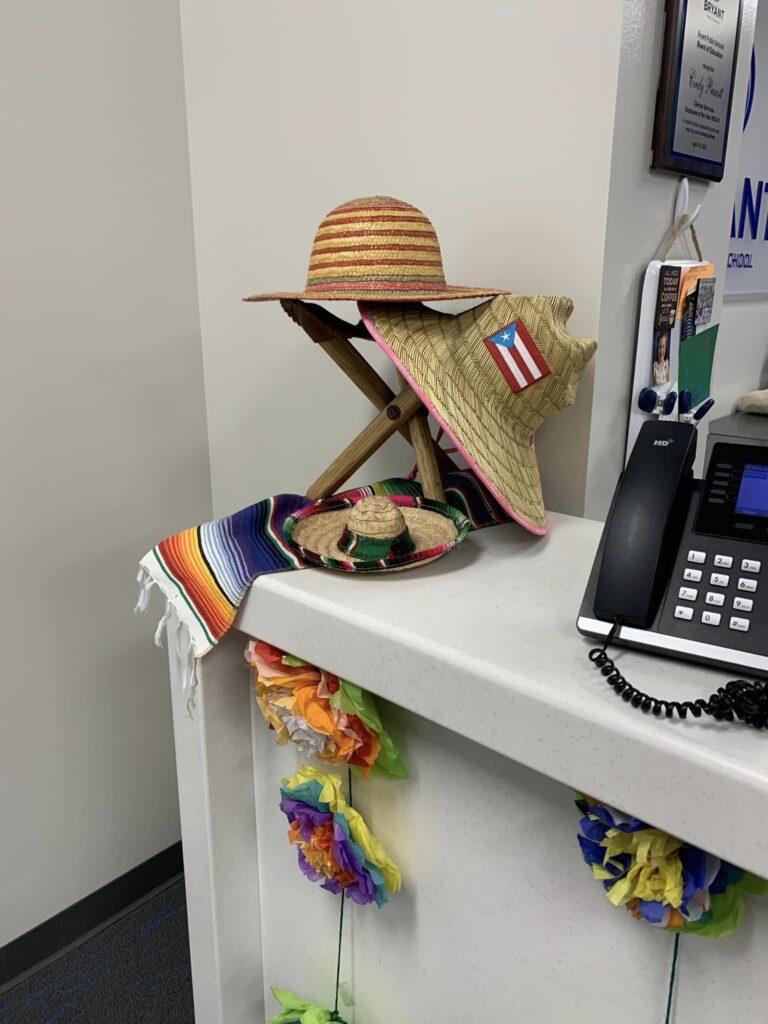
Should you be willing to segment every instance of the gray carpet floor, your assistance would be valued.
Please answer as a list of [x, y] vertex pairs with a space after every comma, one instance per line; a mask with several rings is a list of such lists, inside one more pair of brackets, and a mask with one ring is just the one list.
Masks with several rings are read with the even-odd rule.
[[0, 1024], [194, 1024], [184, 883], [180, 881], [172, 885], [108, 927], [42, 968], [0, 996]]

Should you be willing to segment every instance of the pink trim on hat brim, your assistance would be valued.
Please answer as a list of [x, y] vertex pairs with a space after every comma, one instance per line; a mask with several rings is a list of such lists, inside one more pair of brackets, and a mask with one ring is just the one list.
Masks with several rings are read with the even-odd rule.
[[478, 475], [491, 493], [505, 511], [520, 525], [537, 536], [545, 536], [549, 531], [548, 523], [541, 527], [529, 522], [505, 499], [462, 445], [447, 423], [438, 413], [423, 390], [416, 383], [404, 365], [378, 331], [372, 319], [365, 310], [365, 304], [361, 302], [357, 304], [362, 319], [374, 340], [393, 362], [399, 371], [427, 407], [443, 429], [451, 438], [459, 451]]

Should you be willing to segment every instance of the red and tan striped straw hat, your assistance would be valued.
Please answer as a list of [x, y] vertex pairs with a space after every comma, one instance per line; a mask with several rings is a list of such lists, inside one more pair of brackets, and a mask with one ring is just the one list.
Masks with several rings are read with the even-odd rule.
[[331, 211], [320, 224], [312, 248], [305, 291], [298, 292], [276, 292], [249, 296], [244, 301], [262, 301], [286, 299], [416, 302], [489, 297], [506, 293], [501, 289], [448, 285], [445, 281], [440, 247], [436, 233], [429, 219], [417, 208], [394, 198], [377, 196], [349, 201]]

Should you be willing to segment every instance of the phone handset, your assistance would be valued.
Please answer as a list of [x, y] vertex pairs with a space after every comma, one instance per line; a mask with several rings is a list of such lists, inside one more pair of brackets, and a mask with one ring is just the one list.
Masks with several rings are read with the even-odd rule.
[[619, 483], [609, 518], [594, 599], [594, 612], [598, 618], [640, 628], [647, 628], [652, 624], [673, 566], [690, 502], [696, 446], [696, 430], [694, 424], [656, 420], [645, 422], [641, 428], [629, 460]]

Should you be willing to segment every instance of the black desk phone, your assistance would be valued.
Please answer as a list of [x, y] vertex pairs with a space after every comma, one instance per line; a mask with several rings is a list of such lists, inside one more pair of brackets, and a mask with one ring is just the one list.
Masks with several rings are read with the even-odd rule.
[[[695, 480], [692, 469], [696, 450], [696, 427], [684, 422], [655, 420], [644, 423], [616, 491], [578, 617], [579, 632], [615, 643], [744, 672], [752, 676], [768, 677], [768, 445], [717, 443], [713, 448], [705, 480]], [[659, 702], [633, 691], [632, 704], [655, 714], [668, 711], [665, 701]], [[626, 683], [603, 652], [602, 662], [596, 648], [589, 656], [607, 676], [606, 662], [613, 670], [617, 683]]]

